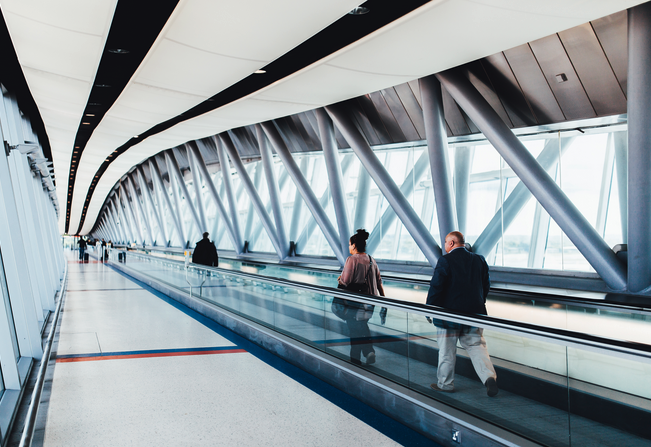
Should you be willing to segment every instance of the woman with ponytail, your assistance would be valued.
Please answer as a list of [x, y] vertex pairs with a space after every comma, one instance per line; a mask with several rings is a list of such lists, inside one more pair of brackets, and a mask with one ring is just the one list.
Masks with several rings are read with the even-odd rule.
[[[366, 252], [366, 242], [370, 234], [363, 229], [359, 229], [349, 240], [349, 251], [351, 256], [347, 258], [341, 275], [338, 279], [339, 287], [351, 291], [378, 296], [385, 296], [379, 269], [373, 259]], [[345, 301], [344, 319], [349, 329], [351, 348], [350, 354], [352, 363], [361, 365], [361, 353], [365, 356], [367, 365], [375, 364], [376, 358], [375, 351], [372, 344], [368, 322], [373, 314], [374, 306], [353, 301]], [[383, 308], [380, 314], [382, 323], [384, 324], [387, 309]]]

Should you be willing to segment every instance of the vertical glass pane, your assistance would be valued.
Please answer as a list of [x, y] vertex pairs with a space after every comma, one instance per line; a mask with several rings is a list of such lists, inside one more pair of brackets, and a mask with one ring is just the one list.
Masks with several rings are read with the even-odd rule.
[[11, 340], [16, 361], [20, 358], [20, 353], [14, 321], [10, 297], [9, 296], [4, 267], [4, 263], [2, 257], [1, 248], [0, 251], [0, 292], [4, 301], [7, 314], [6, 315], [11, 335]]
[[647, 358], [628, 356], [620, 358], [610, 354], [600, 353], [572, 347], [568, 347], [568, 359], [570, 383], [570, 421], [572, 446], [585, 446], [606, 445], [627, 446], [650, 445], [651, 427], [648, 422], [651, 399], [651, 385], [648, 378], [651, 373], [651, 366]]

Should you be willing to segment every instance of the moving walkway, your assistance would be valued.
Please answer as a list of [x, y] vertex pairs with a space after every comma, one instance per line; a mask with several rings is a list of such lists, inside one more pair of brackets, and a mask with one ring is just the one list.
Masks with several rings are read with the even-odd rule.
[[[386, 396], [375, 400], [370, 394], [356, 395], [363, 386], [349, 381], [337, 384], [337, 377], [321, 377], [441, 443], [450, 443], [454, 436], [462, 436], [463, 444], [488, 445], [488, 441], [500, 444], [567, 446], [588, 445], [651, 445], [651, 382], [651, 345], [647, 327], [651, 312], [640, 306], [621, 305], [585, 298], [571, 298], [562, 303], [552, 296], [515, 294], [511, 291], [492, 291], [488, 305], [491, 316], [470, 316], [425, 306], [416, 299], [406, 300], [360, 296], [333, 288], [338, 272], [279, 266], [243, 265], [222, 261], [219, 268], [204, 268], [179, 261], [129, 252], [127, 263], [114, 263], [118, 268], [166, 293], [189, 297], [190, 303], [203, 303], [211, 308], [219, 309], [291, 339], [328, 359], [336, 359], [353, 371], [361, 370], [361, 380], [383, 380], [402, 389], [401, 399], [411, 399], [417, 407], [427, 409], [424, 414], [414, 410], [408, 415], [401, 414]], [[437, 393], [428, 386], [436, 380], [437, 354], [436, 329], [426, 317], [482, 328], [497, 372], [500, 392], [496, 398], [488, 398], [463, 349], [458, 349], [455, 394]], [[335, 296], [387, 308], [386, 322], [376, 310], [369, 324], [377, 356], [377, 363], [360, 367], [349, 364], [350, 341], [345, 324], [330, 311]], [[385, 278], [388, 295], [401, 288], [416, 296], [427, 292], [427, 280], [395, 281]], [[326, 371], [303, 357], [294, 361], [309, 371]], [[274, 344], [261, 338], [255, 341], [265, 346]], [[304, 277], [315, 277], [312, 283], [296, 280]]]

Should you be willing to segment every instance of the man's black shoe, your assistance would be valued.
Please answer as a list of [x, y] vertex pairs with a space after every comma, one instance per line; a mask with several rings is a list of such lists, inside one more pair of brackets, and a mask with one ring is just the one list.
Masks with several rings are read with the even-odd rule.
[[486, 380], [485, 385], [487, 389], [487, 394], [489, 397], [493, 397], [497, 395], [499, 390], [495, 379], [491, 377]]

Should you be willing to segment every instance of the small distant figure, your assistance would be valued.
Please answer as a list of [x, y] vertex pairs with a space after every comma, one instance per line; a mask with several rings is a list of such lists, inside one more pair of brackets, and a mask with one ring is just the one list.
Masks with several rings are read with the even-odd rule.
[[103, 253], [102, 258], [104, 261], [108, 260], [108, 252], [107, 243], [104, 238], [101, 239], [101, 243], [102, 253]]
[[208, 239], [209, 233], [204, 231], [202, 240], [196, 243], [196, 246], [193, 252], [192, 258], [192, 262], [198, 264], [217, 267], [218, 265], [218, 256], [216, 248], [213, 242]]
[[[462, 233], [455, 231], [446, 235], [444, 249], [448, 253], [439, 258], [431, 281], [426, 304], [464, 312], [487, 315], [485, 303], [490, 287], [489, 268], [483, 256], [472, 253], [465, 248], [465, 241]], [[437, 340], [439, 351], [437, 374], [438, 382], [430, 384], [433, 390], [445, 392], [454, 392], [454, 382], [457, 340], [468, 354], [478, 376], [487, 389], [488, 396], [492, 397], [498, 394], [498, 390], [495, 371], [489, 356], [482, 328], [471, 327], [441, 320], [434, 320], [437, 329]]]
[[83, 261], [84, 259], [84, 255], [87, 247], [87, 243], [83, 237], [80, 237], [79, 240], [78, 245], [79, 243], [79, 259]]

